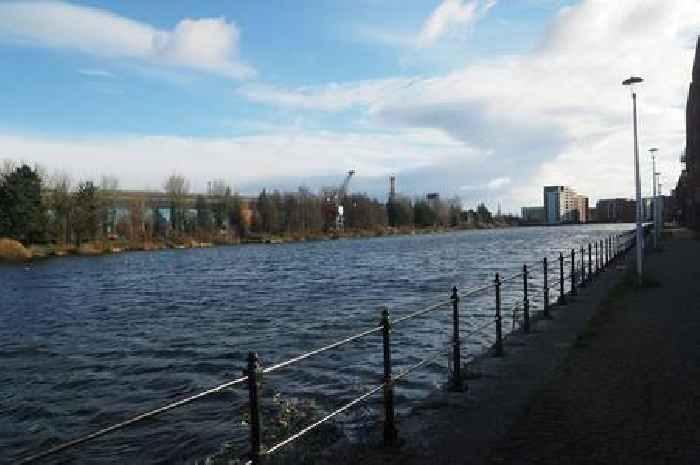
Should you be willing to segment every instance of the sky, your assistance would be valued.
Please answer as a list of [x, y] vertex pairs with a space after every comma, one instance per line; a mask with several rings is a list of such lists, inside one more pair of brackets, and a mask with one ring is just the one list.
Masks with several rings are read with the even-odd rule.
[[303, 184], [313, 189], [340, 183], [348, 169], [357, 170], [351, 189], [385, 199], [390, 175], [396, 175], [398, 191], [411, 197], [437, 191], [446, 197], [459, 196], [467, 207], [483, 201], [494, 208], [499, 202], [505, 211], [518, 212], [521, 206], [542, 205], [542, 185], [569, 185], [592, 199], [634, 196], [632, 98], [621, 82], [632, 74], [646, 79], [638, 90], [640, 149], [643, 194], [651, 193], [652, 173], [648, 148], [658, 147], [658, 167], [665, 192], [674, 187], [681, 168], [678, 158], [685, 144], [685, 106], [696, 41], [700, 30], [699, 0], [358, 0], [348, 1], [166, 0], [0, 1], [0, 157], [40, 164], [49, 173], [68, 173], [74, 181], [115, 175], [123, 189], [160, 189], [170, 173], [185, 174], [194, 191], [204, 191], [208, 180], [225, 179], [240, 193], [257, 193], [261, 188], [289, 190]]

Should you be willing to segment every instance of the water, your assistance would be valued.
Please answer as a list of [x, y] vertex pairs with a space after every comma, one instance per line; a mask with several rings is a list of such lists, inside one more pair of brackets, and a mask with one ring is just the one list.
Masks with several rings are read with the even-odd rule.
[[[541, 306], [541, 258], [626, 229], [630, 225], [593, 225], [550, 228], [538, 227], [321, 242], [136, 253], [99, 257], [72, 257], [40, 261], [27, 265], [0, 265], [0, 462], [14, 459], [182, 397], [241, 376], [247, 351], [257, 351], [267, 365], [378, 324], [380, 305], [389, 305], [394, 319], [448, 297], [452, 284], [468, 290], [493, 281], [496, 270], [506, 275], [521, 271], [523, 262], [533, 263], [532, 307]], [[225, 440], [243, 445], [246, 429], [240, 422], [247, 392], [240, 386], [59, 456], [50, 463], [188, 463], [217, 451]], [[327, 410], [338, 406], [381, 381], [381, 341], [375, 335], [266, 378], [265, 396], [280, 391], [283, 396], [312, 399]], [[395, 327], [393, 343], [396, 370], [407, 366], [445, 346], [449, 340], [450, 312], [447, 308]], [[414, 373], [397, 391], [397, 403], [403, 411], [446, 380], [448, 359]], [[493, 290], [463, 300], [463, 313], [493, 312]], [[493, 340], [490, 331], [466, 337], [465, 355], [483, 350]], [[521, 297], [522, 279], [504, 286], [505, 314]], [[464, 318], [464, 331], [484, 321]]]

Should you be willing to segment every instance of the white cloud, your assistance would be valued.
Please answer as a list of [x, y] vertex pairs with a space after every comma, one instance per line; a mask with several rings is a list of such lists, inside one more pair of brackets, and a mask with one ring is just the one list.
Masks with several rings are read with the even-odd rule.
[[80, 69], [76, 71], [80, 74], [91, 77], [104, 78], [116, 78], [115, 74], [105, 70], [97, 69]]
[[303, 87], [292, 89], [287, 89], [259, 83], [244, 85], [237, 89], [237, 93], [254, 102], [271, 104], [285, 107], [309, 109], [328, 111], [338, 111], [360, 106], [368, 107], [382, 102], [391, 97], [396, 93], [408, 88], [421, 79], [417, 78], [395, 78], [363, 81], [348, 83], [332, 83], [321, 86]]
[[231, 78], [242, 79], [254, 75], [254, 69], [239, 60], [239, 31], [236, 25], [221, 18], [185, 19], [179, 22], [173, 30], [160, 30], [150, 25], [119, 16], [105, 10], [89, 7], [78, 6], [55, 0], [26, 2], [12, 1], [0, 4], [0, 40], [35, 46], [74, 50], [95, 56], [113, 58], [126, 58], [158, 66], [174, 66], [212, 73]]
[[493, 179], [487, 183], [488, 188], [493, 190], [497, 190], [502, 188], [507, 185], [510, 184], [511, 180], [509, 177], [501, 177]]
[[418, 38], [419, 45], [430, 45], [442, 37], [451, 29], [455, 27], [467, 27], [475, 21], [477, 14], [477, 1], [472, 1], [465, 4], [462, 0], [444, 0], [432, 13], [423, 25]]
[[3, 158], [22, 159], [28, 157], [51, 172], [55, 170], [69, 171], [76, 179], [96, 179], [102, 174], [116, 175], [124, 188], [159, 188], [165, 176], [174, 171], [186, 173], [195, 188], [203, 189], [209, 179], [223, 177], [239, 186], [263, 186], [274, 187], [284, 184], [313, 183], [314, 179], [338, 175], [348, 169], [355, 169], [360, 177], [377, 177], [383, 186], [384, 180], [398, 165], [410, 170], [418, 170], [436, 163], [447, 163], [451, 159], [467, 159], [475, 153], [437, 130], [413, 130], [376, 134], [320, 131], [304, 132], [288, 129], [272, 134], [261, 134], [223, 138], [198, 138], [171, 136], [124, 136], [77, 138], [55, 138], [30, 135], [0, 134], [0, 144], [3, 148]]
[[[541, 46], [535, 52], [480, 61], [448, 74], [429, 78], [402, 78], [411, 86], [401, 86], [390, 79], [307, 88], [304, 95], [323, 95], [323, 99], [306, 98], [303, 107], [338, 111], [353, 107], [366, 109], [366, 115], [376, 128], [404, 130], [418, 128], [439, 130], [470, 147], [479, 149], [483, 155], [460, 163], [436, 164], [414, 175], [425, 179], [445, 176], [444, 188], [457, 190], [466, 184], [480, 187], [466, 192], [476, 197], [490, 195], [486, 180], [509, 178], [513, 181], [502, 189], [502, 200], [513, 205], [541, 203], [541, 186], [547, 184], [571, 184], [579, 191], [595, 198], [632, 195], [633, 190], [632, 175], [631, 98], [620, 82], [633, 74], [646, 78], [639, 95], [640, 143], [644, 156], [649, 145], [660, 146], [664, 151], [661, 164], [670, 188], [680, 170], [676, 155], [684, 145], [684, 113], [696, 34], [700, 29], [700, 18], [697, 14], [697, 0], [675, 0], [661, 4], [654, 0], [586, 0], [574, 6], [564, 8], [554, 20]], [[294, 106], [298, 91], [278, 91], [256, 100]], [[651, 172], [643, 156], [642, 174]], [[345, 103], [328, 106], [328, 101]]]
[[463, 39], [475, 24], [486, 15], [491, 8], [496, 4], [498, 0], [443, 0], [440, 4], [434, 9], [422, 25], [419, 31], [395, 30], [387, 29], [386, 25], [374, 25], [362, 24], [354, 26], [354, 34], [363, 40], [390, 46], [404, 48], [416, 53], [421, 49], [431, 49], [440, 42], [446, 39]]

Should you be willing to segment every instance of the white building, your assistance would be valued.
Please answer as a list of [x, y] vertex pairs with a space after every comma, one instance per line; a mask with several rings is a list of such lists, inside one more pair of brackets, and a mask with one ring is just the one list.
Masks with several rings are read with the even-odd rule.
[[544, 196], [545, 224], [552, 224], [575, 223], [586, 223], [588, 220], [588, 198], [584, 196], [577, 194], [574, 189], [567, 186], [544, 186]]

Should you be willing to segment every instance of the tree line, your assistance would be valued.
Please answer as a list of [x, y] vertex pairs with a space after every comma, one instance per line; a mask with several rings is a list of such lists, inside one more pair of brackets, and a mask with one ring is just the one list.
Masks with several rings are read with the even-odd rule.
[[[5, 161], [0, 168], [0, 237], [9, 237], [25, 244], [50, 243], [80, 245], [86, 241], [123, 239], [131, 241], [177, 240], [192, 239], [229, 242], [266, 235], [296, 237], [334, 233], [337, 208], [333, 201], [304, 187], [292, 192], [262, 190], [257, 197], [244, 199], [223, 180], [214, 180], [208, 183], [207, 193], [197, 195], [191, 194], [189, 181], [183, 175], [173, 174], [164, 181], [162, 193], [168, 201], [157, 203], [145, 193], [119, 190], [118, 179], [106, 175], [98, 181], [88, 180], [73, 184], [67, 174], [48, 176], [39, 167]], [[447, 200], [393, 196], [386, 204], [361, 192], [343, 197], [345, 231], [362, 231], [383, 232], [391, 228], [456, 227], [491, 223], [495, 220], [483, 203], [474, 210], [464, 211], [458, 198]]]

